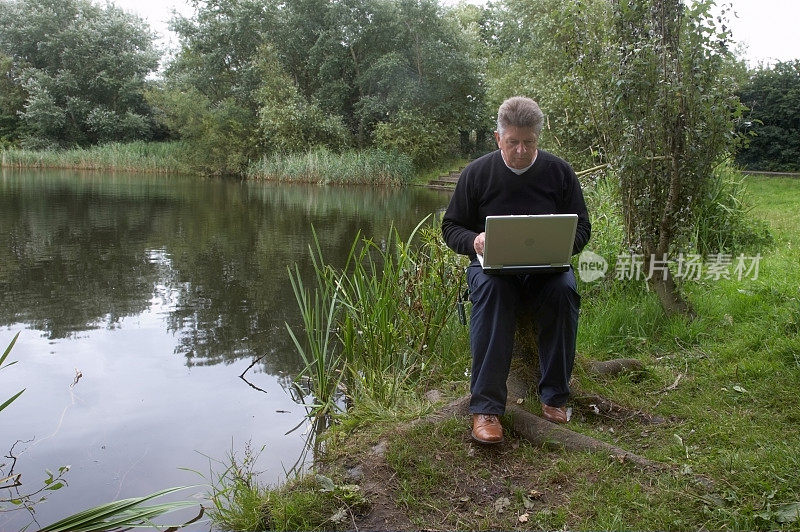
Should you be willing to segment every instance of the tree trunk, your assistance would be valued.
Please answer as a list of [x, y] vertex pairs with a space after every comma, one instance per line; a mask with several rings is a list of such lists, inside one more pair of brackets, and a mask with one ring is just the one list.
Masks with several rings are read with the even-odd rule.
[[530, 395], [538, 397], [538, 383], [541, 376], [537, 337], [537, 329], [532, 312], [521, 312], [517, 317], [517, 325], [515, 335], [512, 361], [507, 383], [510, 393], [523, 397]]
[[645, 268], [647, 272], [652, 272], [652, 277], [648, 280], [648, 284], [658, 297], [664, 311], [667, 316], [671, 316], [679, 314], [693, 319], [696, 315], [691, 305], [681, 294], [671, 274], [668, 270], [664, 271], [651, 267], [651, 261], [656, 257], [665, 256], [665, 253], [659, 254], [654, 253], [645, 256]]
[[651, 287], [656, 293], [662, 306], [667, 316], [671, 316], [680, 314], [694, 319], [695, 314], [693, 309], [687, 300], [680, 294], [674, 281], [670, 276], [665, 279], [657, 279], [654, 277], [649, 283]]

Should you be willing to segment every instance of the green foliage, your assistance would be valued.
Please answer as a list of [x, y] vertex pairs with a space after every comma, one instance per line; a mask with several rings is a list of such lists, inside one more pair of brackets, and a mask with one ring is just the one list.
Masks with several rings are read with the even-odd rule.
[[257, 0], [209, 0], [194, 3], [196, 10], [194, 16], [189, 18], [178, 15], [171, 22], [171, 28], [179, 37], [180, 49], [174, 60], [169, 63], [166, 74], [169, 81], [183, 88], [191, 88], [214, 104], [233, 97], [237, 104], [253, 112], [257, 109], [255, 94], [262, 81], [259, 74], [257, 60], [259, 51], [276, 28], [276, 4]]
[[[451, 376], [462, 370], [464, 329], [456, 320], [456, 299], [462, 287], [458, 280], [462, 274], [458, 258], [448, 251], [433, 228], [422, 231], [422, 245], [414, 248], [411, 244], [424, 219], [406, 241], [401, 240], [395, 229], [382, 244], [357, 238], [352, 247], [346, 266], [340, 270], [325, 264], [318, 249], [315, 256], [316, 286], [313, 294], [297, 298], [304, 312], [317, 313], [316, 318], [305, 320], [307, 338], [312, 345], [309, 352], [298, 345], [302, 353], [318, 353], [326, 358], [308, 361], [314, 377], [311, 382], [313, 392], [322, 405], [331, 405], [336, 387], [340, 378], [348, 397], [357, 404], [366, 403], [387, 408], [395, 406], [404, 396], [417, 390], [433, 372]], [[331, 335], [334, 329], [338, 331], [335, 344]], [[326, 380], [319, 378], [324, 371]]]
[[[393, 146], [425, 164], [442, 144], [456, 144], [457, 131], [471, 129], [478, 120], [482, 93], [477, 66], [464, 51], [464, 43], [455, 24], [444, 16], [434, 0], [348, 0], [334, 3], [303, 0], [256, 2], [249, 0], [216, 0], [198, 4], [194, 18], [178, 18], [172, 23], [181, 40], [182, 49], [167, 71], [167, 91], [178, 94], [152, 97], [173, 130], [198, 148], [188, 155], [208, 170], [216, 164], [227, 172], [241, 172], [247, 162], [278, 153], [303, 152], [320, 145], [336, 152], [354, 143], [359, 147], [370, 147], [377, 123], [392, 123], [399, 112], [406, 112], [399, 124], [407, 130], [391, 138], [383, 125], [382, 146]], [[431, 155], [424, 156], [420, 145], [408, 142], [407, 131], [440, 127]], [[241, 113], [218, 113], [216, 108], [240, 109]]]
[[616, 175], [612, 172], [601, 176], [592, 181], [582, 179], [582, 185], [586, 202], [592, 225], [592, 237], [586, 248], [602, 256], [608, 260], [613, 272], [612, 261], [619, 255], [628, 251], [625, 245], [625, 238], [623, 218], [620, 196], [619, 183]]
[[374, 132], [374, 143], [376, 147], [388, 151], [392, 151], [407, 154], [413, 161], [416, 168], [426, 168], [445, 158], [452, 158], [456, 156], [458, 151], [458, 132], [454, 127], [450, 127], [424, 115], [408, 111], [401, 110], [388, 121], [377, 123]]
[[621, 67], [615, 81], [622, 91], [617, 108], [621, 118], [618, 163], [624, 202], [627, 234], [632, 243], [648, 254], [669, 252], [672, 242], [695, 225], [694, 210], [704, 198], [704, 192], [713, 174], [713, 168], [729, 154], [732, 143], [733, 121], [740, 110], [725, 68], [729, 53], [726, 47], [728, 34], [716, 34], [709, 10], [711, 2], [699, 2], [690, 10], [674, 0], [659, 0], [651, 3], [621, 2], [617, 11], [616, 27], [622, 46]]
[[19, 113], [24, 109], [25, 93], [18, 81], [19, 74], [15, 70], [14, 59], [0, 52], [0, 148], [17, 140], [21, 132]]
[[[336, 353], [338, 346], [334, 336], [340, 293], [339, 286], [334, 283], [318, 283], [318, 289], [311, 294], [303, 285], [299, 269], [296, 264], [294, 271], [289, 269], [290, 282], [301, 313], [305, 335], [305, 342], [301, 342], [287, 323], [286, 328], [305, 365], [297, 378], [302, 379], [307, 376], [314, 394], [314, 405], [309, 405], [317, 416], [329, 415], [336, 409], [336, 396], [341, 381], [342, 363], [341, 353]], [[318, 262], [321, 252], [317, 240], [317, 249], [312, 255], [317, 275], [324, 275]]]
[[[19, 335], [19, 331], [14, 337], [7, 347], [4, 352], [0, 357], [0, 370], [4, 369], [16, 363], [16, 360], [3, 365], [5, 362], [10, 352], [17, 340]], [[25, 390], [25, 388], [12, 396], [1, 404], [0, 405], [0, 411], [4, 410], [8, 406], [22, 394]]]
[[242, 173], [250, 161], [257, 156], [258, 136], [256, 128], [251, 126], [257, 122], [256, 112], [239, 104], [235, 98], [229, 97], [217, 102], [213, 102], [194, 88], [182, 89], [175, 87], [171, 87], [158, 91], [151, 91], [147, 93], [148, 100], [167, 125], [172, 130], [179, 132], [181, 138], [182, 158], [186, 165], [203, 174], [220, 175]]
[[194, 501], [179, 501], [147, 506], [143, 504], [153, 499], [178, 491], [186, 489], [188, 487], [177, 487], [166, 489], [141, 497], [125, 499], [98, 506], [67, 517], [41, 529], [41, 532], [87, 532], [104, 531], [122, 528], [135, 527], [161, 528], [153, 523], [152, 519], [173, 511], [198, 505]]
[[[339, 116], [328, 116], [316, 105], [301, 95], [295, 83], [280, 63], [266, 33], [273, 25], [271, 12], [276, 6], [265, 6], [258, 2], [210, 2], [199, 10], [194, 20], [178, 18], [174, 24], [183, 42], [183, 50], [167, 71], [169, 81], [162, 90], [149, 93], [148, 98], [163, 116], [166, 124], [186, 141], [186, 160], [201, 172], [211, 174], [243, 174], [249, 163], [266, 154], [282, 154], [306, 150], [319, 144], [337, 150], [349, 144], [349, 134]], [[253, 33], [246, 35], [239, 33], [243, 27], [253, 29]], [[229, 38], [236, 39], [237, 45], [231, 49], [227, 44]], [[254, 21], [262, 21], [262, 28], [253, 27]]]
[[271, 488], [258, 483], [255, 465], [258, 455], [247, 445], [241, 458], [232, 451], [224, 461], [212, 460], [225, 468], [221, 474], [211, 469], [210, 473], [211, 501], [213, 505], [208, 511], [215, 529], [237, 531], [282, 530], [328, 530], [346, 528], [355, 514], [363, 512], [367, 506], [367, 502], [358, 485], [337, 484], [332, 479], [320, 474], [306, 473], [282, 485]]
[[715, 169], [706, 189], [705, 196], [698, 206], [700, 211], [695, 216], [697, 220], [696, 233], [693, 239], [693, 246], [700, 254], [757, 252], [763, 250], [773, 244], [773, 238], [767, 224], [752, 214], [752, 200], [744, 179], [739, 172], [727, 165], [721, 165]]
[[369, 504], [359, 486], [354, 484], [338, 484], [326, 476], [318, 474], [305, 476], [295, 480], [270, 493], [267, 500], [272, 518], [272, 530], [350, 530], [354, 517], [365, 512]]
[[34, 150], [18, 148], [3, 149], [0, 154], [4, 166], [20, 168], [68, 168], [86, 170], [107, 170], [152, 173], [186, 173], [190, 169], [182, 160], [182, 154], [185, 150], [179, 142], [153, 142], [135, 141], [127, 143], [107, 143], [84, 148], [79, 147], [70, 149], [52, 150]]
[[254, 453], [248, 443], [241, 458], [231, 449], [225, 461], [209, 459], [210, 464], [215, 463], [225, 468], [220, 473], [211, 467], [207, 479], [211, 491], [209, 495], [213, 506], [208, 509], [209, 517], [219, 530], [243, 531], [270, 530], [270, 512], [267, 504], [268, 490], [257, 481], [254, 467], [260, 453]]
[[503, 3], [490, 5], [482, 21], [481, 39], [487, 51], [488, 102], [491, 109], [495, 111], [503, 100], [514, 95], [527, 95], [537, 100], [546, 114], [547, 121], [540, 145], [568, 159], [576, 168], [586, 168], [609, 161], [609, 152], [614, 150], [611, 136], [617, 126], [612, 108], [615, 97], [619, 94], [619, 87], [613, 85], [612, 73], [619, 69], [618, 53], [613, 34], [613, 3], [605, 0], [507, 0]]
[[749, 141], [745, 147], [737, 153], [736, 162], [751, 170], [787, 171], [800, 171], [800, 59], [792, 61], [780, 62], [771, 67], [761, 67], [752, 72], [749, 79], [740, 90], [740, 99], [749, 109], [743, 121], [743, 130], [748, 136]]
[[[12, 91], [4, 97], [3, 114], [7, 118], [11, 111], [19, 110], [19, 97], [24, 95], [24, 101], [14, 135], [21, 135], [23, 144], [30, 147], [50, 147], [152, 137], [153, 124], [143, 97], [146, 75], [156, 68], [158, 57], [152, 45], [153, 35], [142, 20], [111, 5], [101, 8], [86, 0], [19, 0], [0, 3], [0, 52], [13, 60], [13, 66], [3, 65], [6, 85], [12, 85]], [[6, 128], [16, 126], [6, 118]]]
[[265, 45], [260, 49], [259, 68], [260, 77], [264, 80], [255, 95], [260, 106], [258, 112], [259, 126], [264, 147], [268, 153], [278, 152], [283, 153], [306, 150], [319, 145], [338, 150], [349, 144], [349, 134], [340, 116], [334, 115], [327, 116], [316, 104], [308, 102], [302, 97], [292, 79], [283, 70], [270, 46]]
[[320, 146], [303, 153], [296, 153], [287, 155], [277, 154], [266, 156], [248, 167], [247, 176], [252, 179], [317, 183], [322, 184], [362, 184], [399, 185], [408, 183], [414, 178], [414, 169], [410, 158], [404, 155], [375, 149], [334, 153]]
[[[694, 230], [698, 221], [696, 217], [712, 177], [714, 167], [728, 156], [734, 144], [734, 121], [741, 112], [741, 106], [733, 93], [727, 33], [717, 31], [710, 9], [714, 2], [697, 2], [690, 9], [677, 0], [653, 0], [648, 2], [620, 1], [615, 7], [614, 27], [619, 43], [620, 67], [614, 75], [615, 84], [620, 90], [614, 109], [619, 120], [619, 130], [614, 136], [617, 149], [612, 160], [619, 173], [627, 240], [632, 248], [643, 253], [647, 268], [651, 260], [665, 257]], [[666, 312], [691, 312], [672, 279], [662, 272], [656, 272], [649, 281], [659, 295]]]

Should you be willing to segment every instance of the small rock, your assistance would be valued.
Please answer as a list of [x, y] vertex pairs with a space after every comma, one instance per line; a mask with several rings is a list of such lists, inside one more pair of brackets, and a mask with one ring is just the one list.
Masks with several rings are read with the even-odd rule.
[[372, 447], [371, 451], [373, 455], [380, 457], [385, 456], [388, 446], [387, 442], [385, 440], [381, 440], [379, 443]]
[[440, 401], [444, 398], [441, 392], [435, 389], [427, 391], [424, 395], [425, 399], [431, 403], [435, 403]]
[[359, 464], [351, 468], [347, 469], [346, 475], [348, 480], [354, 482], [358, 482], [362, 480], [364, 476], [363, 466]]
[[509, 497], [499, 497], [494, 503], [494, 508], [498, 513], [502, 513], [511, 503]]

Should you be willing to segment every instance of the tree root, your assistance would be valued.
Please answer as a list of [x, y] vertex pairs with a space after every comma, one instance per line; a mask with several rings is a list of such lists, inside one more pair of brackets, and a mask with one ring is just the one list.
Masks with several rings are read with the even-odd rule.
[[661, 424], [667, 421], [665, 418], [647, 413], [640, 410], [636, 410], [617, 404], [606, 398], [598, 395], [590, 394], [583, 394], [577, 390], [572, 400], [581, 410], [594, 415], [611, 419], [622, 423], [630, 421], [635, 421], [641, 424], [649, 425], [656, 424]]
[[[594, 438], [578, 433], [534, 415], [510, 400], [506, 407], [506, 413], [510, 414], [513, 430], [521, 437], [535, 445], [546, 446], [556, 446], [565, 450], [586, 451], [606, 454], [613, 459], [622, 463], [628, 462], [641, 469], [649, 471], [663, 471], [671, 469], [670, 465], [647, 459], [618, 447]], [[437, 422], [453, 416], [465, 416], [469, 414], [469, 406], [470, 396], [466, 395], [450, 403], [431, 416], [426, 417], [426, 421]]]
[[520, 436], [536, 445], [555, 445], [567, 450], [584, 451], [603, 453], [607, 454], [613, 459], [622, 463], [628, 462], [642, 469], [650, 471], [661, 471], [670, 469], [669, 465], [647, 459], [618, 447], [585, 435], [567, 429], [562, 426], [543, 419], [512, 403], [507, 405], [506, 412], [511, 415], [513, 430]]

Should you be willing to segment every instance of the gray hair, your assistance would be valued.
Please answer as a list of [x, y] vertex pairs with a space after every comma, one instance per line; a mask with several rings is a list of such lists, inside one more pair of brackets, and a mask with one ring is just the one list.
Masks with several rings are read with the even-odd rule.
[[497, 119], [497, 132], [502, 136], [506, 128], [510, 126], [516, 127], [533, 128], [535, 135], [538, 138], [542, 130], [544, 122], [544, 116], [537, 102], [529, 98], [520, 96], [516, 96], [506, 99], [499, 107]]

